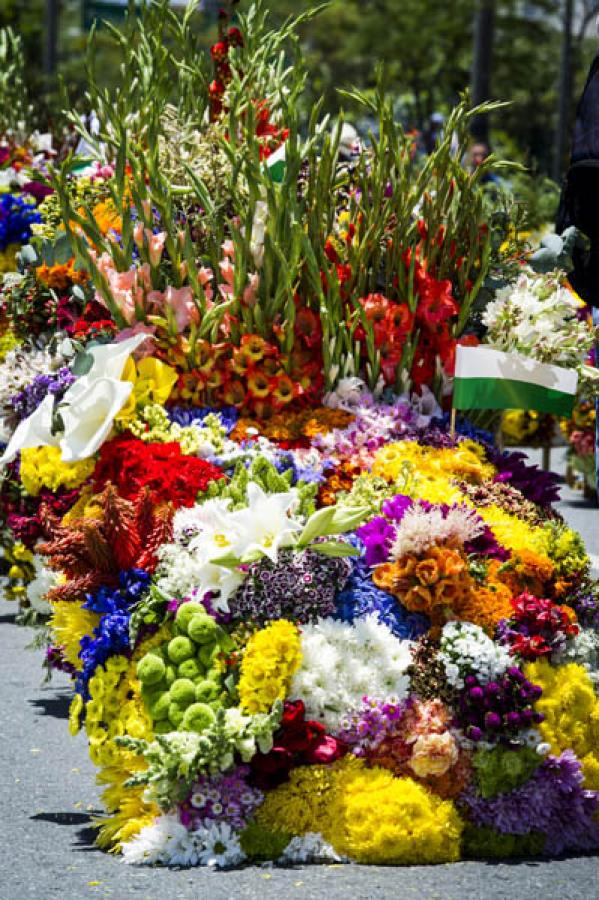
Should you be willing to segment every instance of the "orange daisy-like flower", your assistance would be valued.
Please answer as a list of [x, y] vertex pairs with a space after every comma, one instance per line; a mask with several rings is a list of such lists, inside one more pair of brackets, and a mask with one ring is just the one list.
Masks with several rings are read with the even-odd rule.
[[253, 398], [263, 399], [270, 395], [272, 389], [271, 384], [271, 379], [265, 375], [262, 371], [256, 370], [251, 373], [247, 380], [248, 390], [250, 394]]
[[275, 401], [280, 404], [285, 405], [293, 400], [295, 393], [295, 387], [293, 381], [286, 375], [281, 375], [276, 380], [276, 385], [273, 394]]

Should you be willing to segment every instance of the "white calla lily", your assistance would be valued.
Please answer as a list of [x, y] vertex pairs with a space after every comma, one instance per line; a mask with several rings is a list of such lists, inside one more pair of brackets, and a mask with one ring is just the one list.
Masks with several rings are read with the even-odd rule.
[[0, 459], [0, 466], [11, 462], [22, 449], [43, 446], [58, 446], [60, 439], [51, 432], [54, 403], [54, 396], [49, 394], [29, 417], [20, 423], [13, 434], [3, 455]]
[[65, 395], [60, 407], [60, 411], [64, 425], [64, 433], [60, 441], [62, 459], [67, 463], [87, 458], [96, 452], [107, 437], [112, 427], [114, 419], [127, 401], [133, 389], [133, 384], [112, 378], [98, 378], [87, 384], [84, 390], [79, 390], [74, 398]]

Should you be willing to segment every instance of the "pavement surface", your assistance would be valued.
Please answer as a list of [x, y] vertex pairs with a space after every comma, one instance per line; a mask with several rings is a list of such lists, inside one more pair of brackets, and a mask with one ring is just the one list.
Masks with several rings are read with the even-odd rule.
[[[58, 675], [49, 686], [41, 684], [41, 653], [27, 648], [33, 633], [14, 624], [14, 605], [0, 601], [0, 677], [2, 703], [0, 721], [0, 900], [83, 900], [100, 897], [132, 900], [282, 900], [379, 900], [386, 897], [407, 900], [538, 900], [594, 900], [599, 897], [599, 856], [572, 857], [556, 860], [526, 860], [507, 863], [465, 862], [451, 865], [402, 868], [350, 866], [318, 866], [283, 869], [250, 867], [238, 871], [218, 873], [201, 870], [134, 869], [93, 847], [92, 817], [101, 811], [93, 771], [82, 735], [70, 739], [67, 727], [69, 697], [68, 678]], [[599, 510], [565, 488], [560, 509], [568, 521], [583, 534], [599, 572]], [[561, 469], [562, 453], [554, 450], [553, 466]]]

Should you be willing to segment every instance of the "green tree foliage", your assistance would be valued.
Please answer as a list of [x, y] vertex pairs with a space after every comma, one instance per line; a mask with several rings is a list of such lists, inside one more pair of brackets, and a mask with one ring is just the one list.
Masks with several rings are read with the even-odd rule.
[[[406, 125], [424, 129], [433, 110], [449, 111], [470, 79], [475, 0], [330, 0], [327, 8], [300, 28], [310, 76], [304, 111], [306, 119], [315, 100], [324, 97], [325, 110], [334, 113], [341, 105], [337, 88], [374, 89], [376, 63], [384, 63], [386, 88], [394, 96], [396, 113]], [[560, 57], [560, 12], [563, 0], [497, 0], [492, 87], [493, 97], [512, 102], [492, 122], [494, 138], [510, 135], [510, 146], [522, 160], [533, 163], [543, 172], [549, 169], [555, 128]], [[46, 0], [0, 0], [0, 26], [13, 26], [23, 39], [30, 94], [38, 106], [59, 108], [57, 85], [49, 85], [42, 72]], [[81, 32], [81, 0], [60, 0], [59, 72], [70, 94], [71, 103], [84, 104], [85, 81], [84, 58], [85, 35]], [[596, 42], [585, 38], [580, 25], [591, 21], [584, 13], [591, 0], [576, 0], [575, 64], [573, 98], [579, 95]], [[113, 87], [119, 79], [118, 62], [106, 31], [100, 29], [98, 37], [98, 68], [107, 87]], [[315, 8], [322, 0], [271, 0], [270, 7], [275, 21]], [[209, 14], [197, 17], [195, 29], [198, 50], [207, 46], [215, 35], [215, 4], [208, 3]], [[362, 112], [349, 104], [349, 111], [359, 120]]]

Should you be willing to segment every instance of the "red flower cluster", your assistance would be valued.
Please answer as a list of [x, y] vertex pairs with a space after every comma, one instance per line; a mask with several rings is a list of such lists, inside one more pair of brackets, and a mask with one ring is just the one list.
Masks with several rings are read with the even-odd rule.
[[55, 493], [45, 488], [41, 490], [39, 496], [32, 498], [21, 498], [19, 503], [3, 503], [0, 493], [0, 506], [7, 515], [7, 524], [16, 538], [26, 545], [29, 549], [33, 549], [44, 533], [44, 528], [40, 513], [42, 507], [61, 519], [79, 499], [80, 489], [68, 490], [61, 486]]
[[[401, 362], [407, 336], [411, 333], [414, 326], [414, 315], [410, 310], [407, 303], [397, 303], [390, 300], [382, 294], [376, 293], [358, 300], [373, 331], [375, 344], [381, 355], [381, 366], [385, 380], [387, 384], [394, 384], [396, 379], [396, 370]], [[360, 341], [364, 356], [366, 354], [366, 336], [364, 326], [360, 325], [356, 330], [355, 339]]]
[[305, 719], [305, 707], [303, 701], [285, 702], [283, 715], [280, 728], [275, 732], [273, 748], [267, 754], [259, 753], [254, 756], [251, 762], [252, 782], [262, 789], [272, 788], [286, 781], [291, 768], [303, 764], [329, 764], [345, 755], [346, 747], [343, 742], [327, 734], [322, 723]]
[[230, 27], [226, 33], [221, 34], [220, 39], [210, 48], [211, 56], [215, 66], [215, 77], [209, 87], [211, 119], [215, 120], [223, 111], [223, 98], [227, 84], [231, 76], [231, 71], [228, 59], [230, 48], [243, 46], [243, 36], [237, 27]]
[[566, 639], [579, 633], [575, 612], [568, 607], [557, 605], [548, 599], [538, 598], [526, 592], [510, 599], [514, 612], [510, 619], [501, 623], [499, 627], [502, 642], [508, 644], [511, 655], [517, 655], [524, 659], [532, 660], [549, 655], [562, 647]]
[[56, 312], [57, 326], [70, 336], [78, 340], [89, 340], [103, 336], [112, 337], [118, 330], [114, 321], [107, 317], [107, 310], [102, 304], [95, 300], [88, 302], [80, 314], [78, 302], [69, 296], [60, 297]]
[[134, 500], [148, 487], [153, 504], [170, 503], [176, 508], [190, 507], [195, 503], [198, 493], [205, 491], [212, 481], [224, 478], [223, 472], [216, 466], [204, 460], [183, 455], [179, 443], [146, 443], [128, 434], [124, 434], [104, 444], [93, 474], [94, 489], [100, 492], [110, 483], [114, 485], [119, 495], [128, 500]]

